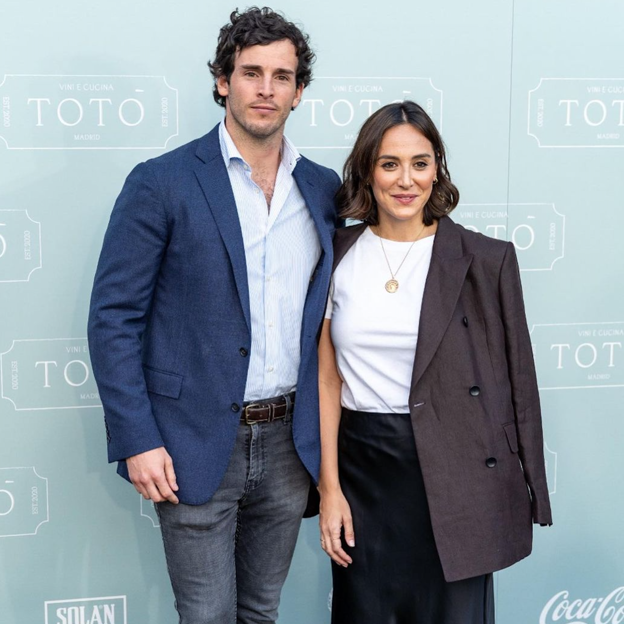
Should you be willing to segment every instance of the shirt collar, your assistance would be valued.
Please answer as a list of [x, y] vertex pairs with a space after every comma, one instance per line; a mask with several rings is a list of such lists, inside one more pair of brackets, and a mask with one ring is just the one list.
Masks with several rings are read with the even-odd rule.
[[[232, 160], [239, 160], [248, 167], [249, 166], [240, 153], [226, 128], [224, 118], [219, 125], [219, 137], [221, 152], [226, 166], [228, 169]], [[281, 152], [282, 156], [281, 163], [290, 175], [292, 173], [301, 156], [290, 140], [285, 136], [283, 136]]]

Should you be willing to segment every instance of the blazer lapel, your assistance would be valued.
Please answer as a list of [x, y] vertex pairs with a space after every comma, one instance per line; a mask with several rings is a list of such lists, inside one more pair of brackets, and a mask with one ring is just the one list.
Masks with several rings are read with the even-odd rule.
[[322, 249], [324, 253], [327, 257], [332, 257], [332, 239], [328, 228], [325, 222], [322, 207], [322, 199], [318, 188], [313, 181], [315, 177], [309, 166], [309, 162], [306, 158], [302, 157], [298, 162], [293, 171], [293, 176], [298, 187], [305, 201], [314, 222]]
[[217, 226], [229, 256], [240, 301], [248, 328], [251, 332], [249, 293], [244, 246], [238, 213], [232, 189], [219, 144], [218, 125], [211, 132], [200, 140], [196, 155], [199, 161], [195, 169], [195, 173]]
[[430, 363], [440, 343], [449, 324], [469, 267], [472, 261], [472, 254], [463, 255], [460, 236], [453, 221], [448, 217], [442, 217], [439, 222], [432, 252], [432, 257], [424, 292], [422, 304], [416, 353], [411, 386], [413, 390]]

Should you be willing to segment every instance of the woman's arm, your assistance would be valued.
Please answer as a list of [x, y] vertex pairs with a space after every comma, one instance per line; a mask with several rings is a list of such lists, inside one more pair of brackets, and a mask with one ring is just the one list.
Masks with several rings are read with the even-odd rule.
[[342, 381], [339, 375], [335, 358], [335, 353], [330, 334], [330, 319], [324, 319], [319, 346], [319, 387], [321, 450], [321, 464], [318, 490], [320, 495], [320, 517], [321, 545], [325, 551], [336, 563], [345, 567], [353, 561], [343, 549], [341, 543], [341, 530], [344, 526], [345, 539], [350, 546], [355, 546], [353, 527], [350, 508], [341, 490], [338, 472], [338, 432], [341, 415], [341, 393]]

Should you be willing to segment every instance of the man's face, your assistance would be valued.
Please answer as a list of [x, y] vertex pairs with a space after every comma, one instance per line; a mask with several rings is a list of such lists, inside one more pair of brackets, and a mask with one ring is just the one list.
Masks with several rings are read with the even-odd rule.
[[229, 81], [223, 76], [218, 78], [217, 87], [220, 95], [226, 97], [226, 123], [230, 132], [247, 134], [255, 139], [266, 139], [282, 131], [291, 109], [299, 104], [304, 85], [296, 86], [296, 73], [298, 65], [295, 46], [288, 40], [282, 40], [265, 45], [257, 45], [245, 48], [236, 55], [235, 66]]

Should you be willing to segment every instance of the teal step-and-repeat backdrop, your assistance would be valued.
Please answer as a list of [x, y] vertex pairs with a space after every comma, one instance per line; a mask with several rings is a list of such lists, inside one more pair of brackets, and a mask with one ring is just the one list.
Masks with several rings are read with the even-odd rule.
[[[533, 556], [496, 576], [496, 607], [500, 624], [617, 624], [624, 621], [623, 453], [624, 343], [623, 245], [624, 217], [624, 89], [623, 4], [618, 0], [459, 0], [378, 2], [285, 0], [277, 7], [309, 32], [318, 55], [316, 78], [288, 125], [288, 134], [307, 156], [339, 170], [364, 118], [385, 103], [410, 97], [425, 106], [441, 129], [450, 151], [450, 169], [462, 195], [454, 217], [470, 228], [514, 242], [518, 250], [543, 405], [547, 466], [555, 520], [553, 528], [537, 529]], [[208, 1], [112, 0], [105, 2], [3, 0], [0, 6], [0, 322], [0, 624], [172, 624], [176, 620], [155, 511], [107, 465], [102, 410], [90, 366], [85, 327], [92, 277], [111, 206], [130, 168], [207, 132], [223, 115], [211, 98], [211, 78], [205, 63], [214, 52], [218, 31], [234, 7]], [[329, 561], [319, 548], [316, 521], [305, 521], [282, 602], [280, 624], [328, 624]]]

